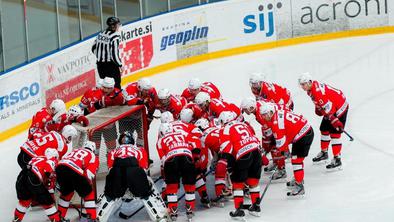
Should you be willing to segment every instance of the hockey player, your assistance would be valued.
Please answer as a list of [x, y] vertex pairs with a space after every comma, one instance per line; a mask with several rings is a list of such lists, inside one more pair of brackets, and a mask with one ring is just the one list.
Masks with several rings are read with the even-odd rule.
[[[198, 119], [203, 118], [208, 118], [208, 113], [204, 112], [196, 103], [191, 102], [184, 106], [183, 110], [184, 109], [190, 109], [192, 114], [191, 117], [192, 115], [191, 121], [190, 119], [189, 123], [195, 123]], [[189, 112], [188, 110], [187, 112]]]
[[191, 119], [192, 112], [188, 109], [184, 109], [181, 113], [181, 120], [173, 120], [171, 113], [167, 112], [162, 113], [161, 119], [162, 123], [170, 123], [175, 131], [184, 133], [189, 135], [189, 145], [196, 151], [200, 152], [193, 155], [196, 172], [196, 189], [200, 196], [200, 202], [204, 207], [209, 208], [210, 206], [210, 201], [209, 197], [207, 193], [206, 184], [206, 175], [208, 164], [208, 148], [203, 146], [201, 142], [202, 132], [196, 125], [187, 122]]
[[115, 87], [115, 80], [109, 77], [105, 77], [104, 79], [100, 81], [100, 87], [95, 87], [85, 92], [81, 99], [79, 106], [84, 109], [84, 114], [86, 115], [90, 113], [94, 112], [99, 109], [111, 106], [121, 105], [125, 105], [125, 98], [121, 90]]
[[178, 217], [178, 199], [177, 195], [179, 187], [179, 183], [181, 178], [185, 190], [186, 212], [188, 219], [191, 220], [195, 204], [195, 193], [196, 171], [193, 159], [193, 154], [199, 153], [200, 151], [191, 147], [189, 143], [189, 136], [183, 132], [179, 132], [175, 131], [170, 123], [162, 123], [159, 129], [161, 137], [157, 142], [157, 149], [162, 165], [164, 169], [165, 181], [167, 185], [166, 190], [168, 205], [168, 209], [170, 216], [173, 221]]
[[87, 141], [83, 144], [83, 148], [76, 149], [64, 156], [60, 161], [56, 169], [57, 181], [60, 188], [60, 197], [58, 205], [58, 209], [64, 219], [66, 215], [75, 190], [84, 201], [84, 207], [91, 222], [97, 221], [95, 197], [95, 191], [93, 188], [93, 179], [94, 179], [100, 162], [94, 153], [96, 148], [95, 142]]
[[[270, 152], [273, 160], [273, 164], [263, 169], [268, 172], [269, 172], [277, 168], [272, 178], [274, 180], [282, 179], [287, 177], [285, 166], [285, 156], [280, 152], [274, 149], [275, 145], [275, 141], [273, 137], [272, 131], [267, 122], [262, 116], [260, 112], [261, 108], [267, 103], [270, 103], [264, 99], [257, 101], [252, 97], [249, 97], [242, 100], [241, 104], [241, 108], [242, 112], [244, 112], [249, 115], [253, 114], [255, 117], [257, 122], [261, 125], [262, 137], [262, 147], [266, 153]], [[280, 110], [285, 109], [284, 105], [280, 105], [272, 104], [276, 110]], [[264, 154], [262, 158], [263, 165], [267, 165], [268, 159]]]
[[289, 144], [292, 144], [291, 156], [291, 162], [293, 166], [294, 177], [294, 181], [288, 182], [287, 186], [293, 190], [287, 193], [288, 196], [292, 196], [303, 195], [305, 192], [303, 183], [304, 175], [304, 163], [303, 165], [304, 158], [308, 156], [309, 150], [312, 143], [314, 134], [312, 128], [304, 117], [293, 113], [287, 110], [275, 110], [274, 105], [266, 103], [261, 107], [260, 112], [262, 116], [268, 123], [274, 136], [276, 142], [275, 149], [279, 152], [285, 152]]
[[259, 147], [259, 141], [249, 129], [249, 128], [246, 124], [236, 121], [234, 113], [225, 111], [219, 115], [219, 121], [223, 126], [220, 131], [221, 150], [219, 160], [216, 169], [216, 173], [224, 179], [227, 168], [232, 168], [231, 179], [233, 186], [234, 203], [235, 211], [230, 212], [230, 216], [233, 218], [242, 218], [246, 215], [243, 210], [244, 188], [245, 182], [249, 187], [250, 195], [252, 203], [251, 207], [248, 209], [250, 213], [255, 216], [259, 216], [260, 210], [260, 190], [259, 183], [261, 172], [261, 153]]
[[75, 105], [70, 107], [67, 113], [67, 124], [78, 123], [85, 127], [89, 125], [89, 120], [84, 116], [83, 111], [80, 107], [80, 106]]
[[160, 89], [158, 93], [158, 100], [159, 102], [157, 108], [158, 109], [163, 113], [163, 112], [168, 111], [172, 113], [175, 119], [179, 119], [179, 115], [181, 111], [183, 108], [187, 103], [186, 99], [182, 97], [174, 95], [171, 95], [168, 89], [164, 88], [165, 89]]
[[150, 79], [146, 78], [142, 78], [135, 82], [131, 83], [126, 86], [123, 91], [124, 97], [125, 95], [126, 103], [129, 105], [145, 105], [148, 115], [148, 126], [150, 123], [153, 119], [153, 114], [157, 106], [158, 102], [158, 96], [155, 87], [153, 87], [151, 82]]
[[264, 81], [263, 75], [259, 73], [255, 73], [250, 76], [249, 80], [249, 84], [251, 88], [252, 93], [255, 95], [257, 101], [263, 98], [273, 103], [281, 105], [285, 105], [288, 109], [292, 110], [294, 109], [294, 105], [291, 96], [290, 91], [284, 87], [277, 85], [279, 84], [271, 83]]
[[21, 150], [17, 158], [18, 164], [22, 169], [26, 169], [28, 162], [34, 157], [40, 156], [44, 155], [45, 151], [50, 148], [53, 148], [58, 150], [61, 159], [67, 152], [70, 148], [68, 147], [74, 137], [75, 138], [77, 135], [77, 131], [72, 125], [68, 125], [63, 128], [61, 135], [57, 132], [53, 131], [49, 133], [45, 133], [40, 137], [36, 139], [29, 141], [25, 142], [20, 148]]
[[55, 175], [54, 171], [57, 163], [58, 154], [56, 150], [52, 149], [46, 151], [46, 156], [34, 157], [28, 164], [27, 168], [23, 169], [18, 176], [16, 184], [16, 188], [18, 203], [14, 213], [14, 218], [13, 222], [21, 222], [29, 209], [33, 201], [34, 201], [41, 205], [51, 222], [61, 222], [66, 221], [61, 218], [60, 214], [56, 208], [54, 200], [49, 190], [53, 189], [54, 185], [54, 180]]
[[341, 134], [343, 133], [346, 122], [349, 105], [342, 91], [334, 88], [327, 84], [321, 83], [315, 80], [307, 73], [300, 75], [299, 80], [300, 85], [307, 93], [311, 98], [315, 106], [315, 113], [319, 116], [323, 116], [323, 118], [320, 126], [321, 138], [321, 150], [315, 158], [313, 158], [313, 162], [320, 162], [328, 159], [328, 154], [327, 152], [331, 141], [332, 151], [334, 157], [331, 162], [325, 167], [328, 169], [340, 168], [342, 164], [341, 161], [341, 148], [342, 150]]
[[216, 86], [213, 83], [209, 82], [204, 82], [202, 83], [198, 78], [194, 78], [190, 80], [188, 84], [188, 88], [184, 90], [181, 96], [185, 98], [188, 102], [193, 102], [196, 96], [199, 92], [203, 92], [208, 93], [211, 99], [217, 99], [221, 100], [221, 96], [220, 92]]
[[56, 99], [51, 102], [49, 108], [43, 108], [34, 115], [32, 119], [32, 123], [29, 129], [28, 134], [28, 140], [32, 140], [40, 136], [44, 133], [49, 132], [46, 128], [47, 124], [52, 123], [53, 118], [54, 119], [58, 119], [62, 114], [66, 112], [66, 107], [63, 101], [58, 99]]
[[218, 118], [222, 111], [231, 111], [237, 114], [237, 118], [240, 120], [244, 118], [241, 115], [240, 109], [235, 105], [234, 104], [225, 102], [218, 99], [211, 99], [208, 93], [202, 92], [201, 92], [196, 95], [195, 102], [207, 115], [210, 120], [215, 119], [213, 118]]
[[106, 178], [106, 182], [105, 186], [104, 195], [99, 212], [99, 217], [100, 221], [106, 221], [114, 207], [116, 207], [116, 203], [120, 201], [119, 198], [123, 197], [127, 189], [131, 192], [134, 197], [140, 198], [143, 202], [150, 217], [154, 221], [166, 221], [165, 219], [167, 214], [164, 202], [161, 198], [159, 192], [155, 189], [154, 185], [148, 177], [146, 173], [148, 169], [148, 157], [144, 147], [137, 147], [135, 139], [139, 135], [132, 136], [130, 132], [126, 131], [119, 136], [119, 142], [120, 146], [113, 150], [108, 155], [108, 166], [110, 170]]

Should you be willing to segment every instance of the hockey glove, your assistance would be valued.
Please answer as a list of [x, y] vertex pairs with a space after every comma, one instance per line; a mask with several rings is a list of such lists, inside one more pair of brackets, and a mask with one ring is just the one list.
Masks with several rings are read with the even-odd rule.
[[330, 118], [331, 123], [334, 128], [339, 131], [342, 132], [344, 127], [343, 123], [336, 117], [331, 117], [333, 118]]
[[315, 114], [319, 116], [323, 116], [324, 114], [323, 110], [319, 107], [315, 107]]

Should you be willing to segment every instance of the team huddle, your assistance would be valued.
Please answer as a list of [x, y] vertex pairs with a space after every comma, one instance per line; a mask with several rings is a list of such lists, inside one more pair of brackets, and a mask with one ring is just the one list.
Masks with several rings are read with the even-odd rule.
[[[110, 213], [126, 196], [141, 199], [152, 221], [176, 221], [178, 216], [178, 192], [182, 182], [184, 193], [186, 216], [190, 222], [195, 212], [195, 192], [200, 196], [200, 204], [205, 207], [223, 207], [229, 198], [234, 199], [234, 210], [228, 214], [234, 219], [241, 219], [245, 217], [245, 209], [253, 216], [260, 217], [261, 191], [259, 184], [262, 172], [271, 173], [271, 180], [279, 180], [287, 178], [285, 160], [290, 157], [294, 177], [286, 183], [288, 189], [287, 196], [297, 196], [305, 194], [304, 179], [304, 159], [308, 156], [310, 147], [314, 138], [314, 130], [303, 116], [293, 111], [295, 105], [289, 90], [282, 86], [266, 81], [262, 74], [252, 74], [249, 79], [249, 84], [254, 97], [244, 98], [239, 106], [225, 100], [216, 86], [210, 82], [202, 82], [198, 79], [191, 79], [186, 89], [179, 95], [171, 94], [169, 89], [161, 89], [157, 91], [148, 78], [143, 78], [120, 89], [116, 88], [114, 79], [107, 77], [100, 80], [97, 86], [85, 92], [79, 105], [73, 106], [67, 111], [64, 102], [58, 99], [53, 100], [49, 107], [44, 108], [34, 115], [28, 133], [28, 139], [21, 147], [17, 160], [22, 170], [17, 178], [16, 187], [18, 202], [14, 216], [14, 222], [22, 221], [31, 205], [41, 205], [51, 222], [65, 222], [70, 202], [75, 192], [82, 198], [88, 221], [107, 221]], [[148, 174], [150, 163], [146, 150], [137, 145], [137, 132], [123, 131], [116, 140], [115, 149], [108, 152], [107, 164], [109, 171], [100, 204], [96, 207], [96, 197], [94, 181], [99, 165], [99, 160], [95, 153], [100, 144], [90, 141], [85, 141], [82, 148], [74, 149], [70, 145], [78, 133], [73, 123], [89, 126], [88, 115], [106, 107], [120, 105], [125, 106], [144, 105], [149, 125], [156, 118], [161, 118], [156, 148], [160, 158], [161, 176], [165, 182], [163, 188], [158, 188]], [[314, 102], [316, 115], [323, 117], [320, 126], [321, 140], [321, 151], [311, 161], [316, 162], [325, 162], [328, 158], [328, 149], [331, 142], [333, 158], [326, 166], [328, 170], [341, 168], [341, 135], [344, 131], [349, 106], [342, 91], [315, 80], [307, 73], [301, 75], [298, 80], [300, 86]], [[261, 127], [262, 137], [258, 136], [249, 122], [244, 119], [244, 114], [253, 115]], [[206, 175], [214, 173], [214, 196], [209, 196], [207, 190]], [[61, 195], [55, 199], [55, 189]], [[160, 117], [154, 114], [157, 110], [161, 113]], [[246, 205], [245, 196], [251, 203]], [[272, 161], [268, 160], [267, 155], [271, 156]]]

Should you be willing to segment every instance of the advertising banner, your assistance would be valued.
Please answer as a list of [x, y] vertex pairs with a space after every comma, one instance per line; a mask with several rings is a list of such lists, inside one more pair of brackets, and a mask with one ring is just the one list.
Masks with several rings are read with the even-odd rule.
[[40, 82], [39, 70], [37, 66], [33, 66], [28, 69], [25, 69], [13, 72], [12, 75], [7, 75], [0, 79], [1, 83], [0, 92], [0, 132], [4, 131], [13, 126], [15, 126], [29, 120], [42, 106], [41, 98], [42, 88]]
[[80, 96], [89, 89], [95, 86], [96, 82], [96, 71], [95, 57], [91, 52], [92, 41], [88, 41], [83, 43], [64, 52], [57, 54], [51, 58], [40, 63], [41, 82], [43, 86], [43, 90], [45, 99], [45, 104], [48, 106], [54, 98], [58, 98], [66, 102], [70, 101]]

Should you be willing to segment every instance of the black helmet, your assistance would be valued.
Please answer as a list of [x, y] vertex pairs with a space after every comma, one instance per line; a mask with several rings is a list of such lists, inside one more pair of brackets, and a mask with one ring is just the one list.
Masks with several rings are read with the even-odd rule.
[[129, 131], [127, 131], [123, 132], [120, 136], [119, 135], [118, 142], [120, 145], [125, 144], [135, 144], [135, 143], [134, 139], [132, 135]]
[[120, 23], [120, 22], [119, 18], [115, 17], [109, 17], [106, 22], [106, 24], [110, 27], [112, 27]]

